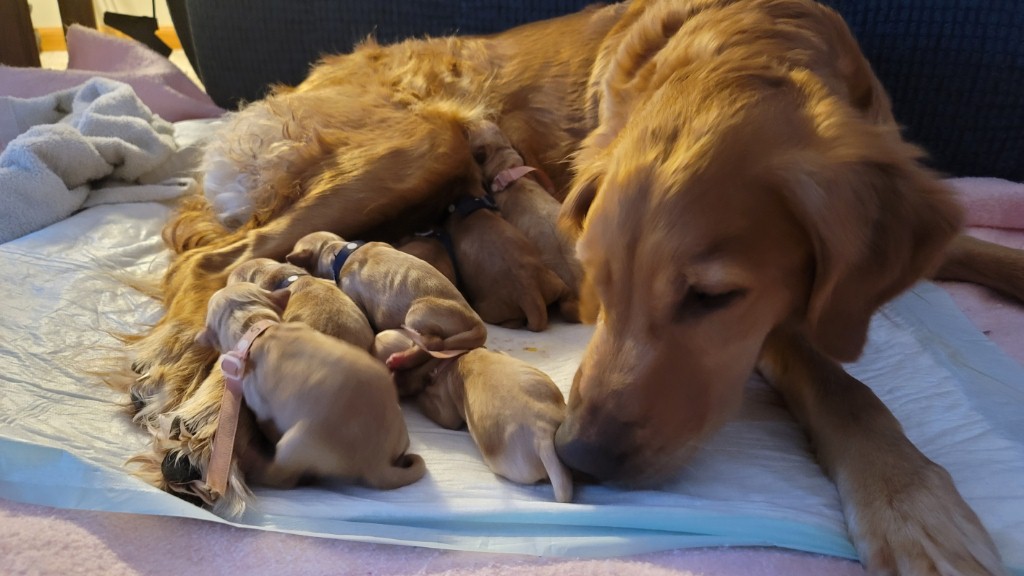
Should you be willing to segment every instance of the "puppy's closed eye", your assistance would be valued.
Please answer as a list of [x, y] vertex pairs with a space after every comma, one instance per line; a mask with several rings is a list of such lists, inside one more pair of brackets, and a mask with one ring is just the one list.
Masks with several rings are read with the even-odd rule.
[[698, 318], [723, 309], [735, 303], [747, 294], [747, 289], [736, 289], [721, 291], [711, 291], [691, 286], [676, 307], [673, 316], [674, 322], [682, 322]]

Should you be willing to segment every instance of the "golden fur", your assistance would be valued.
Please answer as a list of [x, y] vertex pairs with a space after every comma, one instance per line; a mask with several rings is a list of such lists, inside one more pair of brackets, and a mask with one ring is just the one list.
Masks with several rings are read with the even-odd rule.
[[551, 177], [567, 228], [576, 236], [584, 273], [581, 308], [599, 321], [568, 401], [568, 414], [556, 437], [560, 455], [570, 466], [621, 483], [649, 483], [668, 476], [737, 405], [742, 384], [755, 366], [769, 378], [813, 437], [822, 465], [835, 479], [862, 559], [874, 572], [933, 573], [943, 564], [960, 574], [1001, 573], [998, 556], [986, 532], [944, 472], [912, 447], [884, 406], [835, 362], [859, 355], [872, 311], [936, 267], [942, 275], [992, 283], [1012, 294], [1024, 295], [1024, 258], [955, 237], [961, 216], [949, 193], [919, 162], [920, 151], [901, 140], [886, 95], [839, 16], [809, 0], [650, 0], [591, 9], [484, 38], [433, 38], [382, 46], [367, 41], [351, 54], [324, 58], [299, 87], [282, 87], [232, 117], [207, 151], [205, 185], [209, 200], [191, 199], [163, 234], [178, 255], [163, 278], [164, 319], [131, 347], [133, 365], [142, 373], [133, 390], [147, 402], [137, 417], [158, 434], [160, 416], [176, 414], [193, 427], [188, 442], [159, 439], [203, 466], [216, 417], [209, 414], [220, 395], [208, 374], [214, 355], [191, 342], [202, 327], [206, 302], [238, 263], [261, 256], [281, 260], [304, 234], [325, 229], [349, 238], [392, 240], [436, 224], [453, 198], [477, 194], [485, 182], [467, 134], [482, 121], [493, 121], [524, 160]]

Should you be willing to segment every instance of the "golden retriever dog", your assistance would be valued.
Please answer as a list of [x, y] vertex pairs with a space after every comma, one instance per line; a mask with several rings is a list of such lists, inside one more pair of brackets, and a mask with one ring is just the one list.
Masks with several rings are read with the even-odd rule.
[[258, 258], [242, 264], [233, 270], [226, 281], [228, 285], [240, 282], [249, 282], [269, 291], [285, 290], [289, 292], [289, 306], [282, 312], [283, 322], [302, 322], [322, 333], [350, 343], [364, 350], [369, 350], [373, 344], [375, 335], [366, 317], [357, 304], [331, 281], [315, 277], [297, 266], [264, 258]]
[[[400, 251], [384, 242], [346, 243], [339, 235], [323, 231], [304, 235], [287, 256], [289, 262], [304, 267], [317, 276], [334, 280], [339, 288], [353, 300], [365, 314], [376, 332], [404, 327], [417, 332], [428, 350], [463, 350], [482, 346], [486, 340], [486, 327], [461, 294], [439, 271], [421, 259]], [[390, 369], [408, 368], [409, 360], [418, 355], [418, 347], [412, 346], [408, 350], [394, 353], [386, 361]]]
[[470, 303], [484, 321], [510, 328], [525, 327], [532, 331], [542, 331], [548, 327], [548, 306], [566, 300], [576, 302], [572, 290], [545, 264], [536, 246], [514, 226], [492, 209], [473, 207], [463, 211], [456, 209], [446, 220], [445, 229], [450, 236], [461, 280], [461, 287]]
[[[582, 264], [581, 313], [597, 321], [555, 439], [560, 456], [571, 468], [619, 485], [650, 484], [671, 476], [734, 409], [751, 370], [760, 370], [780, 392], [813, 441], [822, 467], [834, 478], [862, 561], [874, 573], [1004, 573], [992, 541], [947, 474], [914, 447], [884, 405], [861, 383], [847, 375], [838, 363], [860, 354], [870, 316], [881, 304], [928, 274], [982, 282], [1024, 297], [1024, 257], [957, 235], [962, 217], [948, 190], [920, 164], [921, 152], [901, 139], [886, 95], [840, 16], [811, 0], [633, 0], [516, 28], [493, 36], [416, 39], [385, 46], [367, 41], [348, 54], [323, 58], [299, 86], [278, 88], [230, 117], [206, 150], [204, 197], [190, 198], [163, 233], [178, 254], [161, 283], [166, 316], [130, 346], [131, 362], [141, 374], [131, 390], [145, 403], [137, 418], [151, 427], [166, 413], [208, 414], [211, 401], [201, 393], [215, 356], [192, 341], [203, 327], [206, 303], [236, 266], [255, 257], [283, 259], [303, 235], [324, 229], [349, 238], [391, 241], [438, 224], [455, 198], [476, 193], [486, 184], [469, 138], [479, 121], [492, 121], [526, 163], [549, 175]], [[208, 416], [192, 437], [189, 456], [200, 465], [211, 434]]]
[[287, 489], [307, 480], [328, 479], [358, 482], [377, 489], [396, 489], [421, 479], [426, 471], [422, 457], [408, 453], [409, 437], [389, 371], [365, 350], [323, 334], [300, 322], [282, 322], [281, 312], [288, 307], [288, 291], [269, 292], [252, 283], [233, 283], [215, 293], [210, 301], [206, 326], [196, 340], [223, 353], [233, 350], [250, 328], [262, 320], [270, 320], [270, 326], [254, 337], [241, 376], [242, 393], [262, 432], [275, 446], [272, 459], [246, 473], [257, 483]]

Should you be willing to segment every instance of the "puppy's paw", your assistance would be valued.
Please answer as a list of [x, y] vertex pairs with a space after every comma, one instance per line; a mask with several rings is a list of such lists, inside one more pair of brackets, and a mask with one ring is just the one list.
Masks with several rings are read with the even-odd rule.
[[1002, 575], [1006, 572], [992, 539], [974, 512], [961, 497], [947, 471], [925, 458], [924, 463], [906, 474], [887, 476], [861, 490], [860, 505], [846, 505], [846, 513], [852, 537], [862, 560], [871, 574], [908, 576], [927, 575], [959, 576], [974, 575]]

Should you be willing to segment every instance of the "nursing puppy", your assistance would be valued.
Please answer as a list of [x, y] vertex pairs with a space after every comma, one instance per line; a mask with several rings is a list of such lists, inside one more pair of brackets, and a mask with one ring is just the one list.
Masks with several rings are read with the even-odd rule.
[[227, 283], [248, 282], [256, 284], [265, 289], [272, 291], [288, 287], [299, 277], [310, 275], [307, 271], [291, 264], [279, 262], [269, 258], [254, 258], [240, 264], [228, 275]]
[[[287, 258], [290, 263], [303, 267], [319, 277], [334, 279], [339, 287], [359, 305], [376, 331], [399, 328], [405, 326], [419, 333], [429, 350], [463, 350], [482, 346], [486, 340], [486, 327], [454, 285], [432, 266], [418, 258], [402, 252], [385, 243], [370, 242], [353, 251], [334, 275], [335, 259], [347, 244], [339, 235], [328, 232], [316, 232], [302, 237]], [[388, 357], [388, 367], [397, 370], [405, 368], [418, 354], [418, 347], [414, 346]]]
[[486, 322], [511, 328], [525, 327], [532, 331], [543, 331], [548, 325], [548, 306], [565, 298], [571, 298], [571, 290], [557, 275], [545, 266], [537, 249], [522, 233], [491, 209], [474, 209], [466, 215], [457, 209], [446, 220], [445, 227], [452, 239], [456, 260], [461, 273], [462, 287], [473, 307]]
[[575, 247], [569, 236], [560, 232], [558, 225], [561, 204], [529, 173], [525, 173], [524, 160], [498, 126], [492, 122], [482, 121], [473, 126], [469, 133], [469, 139], [475, 156], [481, 163], [484, 180], [490, 184], [491, 195], [498, 207], [502, 217], [520, 231], [537, 247], [543, 264], [557, 274], [569, 289], [569, 294], [560, 301], [560, 311], [565, 319], [579, 322], [578, 291], [582, 275], [582, 268], [575, 254]]
[[448, 249], [440, 238], [444, 232], [433, 230], [428, 232], [411, 235], [401, 240], [396, 246], [398, 250], [417, 257], [431, 265], [445, 276], [455, 286], [459, 286], [459, 280], [456, 268]]
[[[400, 397], [411, 397], [422, 391], [429, 381], [430, 372], [434, 366], [433, 358], [427, 351], [417, 348], [415, 354], [410, 356], [402, 370], [393, 373], [394, 382]], [[371, 349], [371, 354], [380, 361], [385, 363], [394, 354], [402, 352], [414, 347], [415, 343], [405, 331], [400, 329], [388, 329], [377, 334]]]
[[219, 290], [209, 301], [206, 326], [196, 340], [223, 353], [233, 349], [251, 326], [264, 319], [274, 322], [251, 345], [242, 383], [243, 396], [265, 435], [275, 446], [274, 458], [252, 472], [254, 482], [287, 489], [306, 479], [328, 479], [358, 482], [377, 489], [393, 489], [415, 482], [425, 474], [425, 464], [420, 456], [406, 453], [410, 440], [389, 372], [365, 351], [343, 341], [322, 334], [300, 322], [279, 323], [290, 293], [283, 290], [272, 293], [250, 283], [236, 283]]
[[426, 416], [445, 428], [458, 429], [465, 423], [485, 462], [493, 472], [514, 482], [529, 484], [550, 478], [557, 502], [572, 501], [573, 488], [571, 474], [555, 453], [554, 434], [564, 417], [565, 403], [561, 392], [548, 376], [538, 369], [506, 354], [478, 348], [451, 360], [432, 360], [431, 382], [418, 396], [417, 403]]
[[289, 304], [282, 314], [283, 322], [302, 322], [323, 333], [350, 343], [364, 350], [370, 350], [374, 340], [374, 334], [367, 319], [355, 302], [330, 281], [310, 276], [308, 272], [292, 264], [282, 263], [266, 258], [258, 258], [243, 263], [229, 275], [227, 283], [251, 282], [267, 290], [287, 289], [290, 293]]

